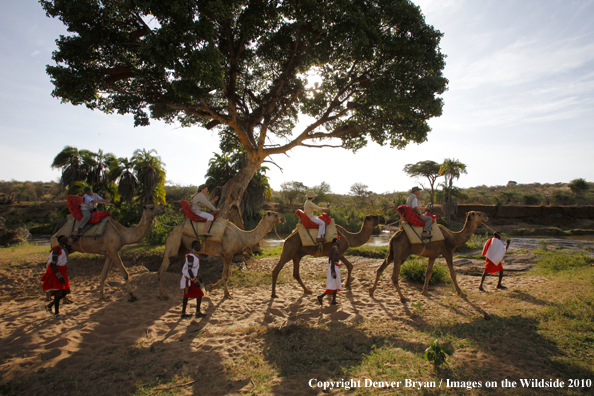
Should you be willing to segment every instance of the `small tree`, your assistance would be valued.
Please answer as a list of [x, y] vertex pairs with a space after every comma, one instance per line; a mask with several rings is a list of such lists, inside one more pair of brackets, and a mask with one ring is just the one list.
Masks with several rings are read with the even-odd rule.
[[440, 171], [441, 165], [431, 160], [421, 161], [414, 164], [406, 164], [403, 170], [407, 174], [411, 177], [418, 177], [422, 176], [427, 178], [429, 182], [430, 188], [430, 200], [432, 205], [434, 202], [434, 187], [436, 180], [440, 175]]
[[368, 190], [368, 186], [361, 183], [354, 183], [350, 188], [350, 194], [353, 198], [357, 207], [361, 208], [365, 206], [368, 202], [369, 199], [374, 193]]
[[568, 186], [574, 194], [579, 195], [583, 194], [585, 192], [589, 189], [589, 186], [585, 179], [581, 178], [577, 179], [575, 179], [570, 182]]
[[288, 182], [281, 183], [281, 195], [286, 201], [289, 204], [296, 202], [305, 202], [305, 197], [307, 193], [308, 188], [301, 182], [293, 181]]

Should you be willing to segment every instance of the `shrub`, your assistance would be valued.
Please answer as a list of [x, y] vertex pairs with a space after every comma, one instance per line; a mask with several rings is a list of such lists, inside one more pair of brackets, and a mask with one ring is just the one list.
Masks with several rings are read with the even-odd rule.
[[166, 205], [164, 214], [156, 218], [151, 226], [149, 231], [143, 240], [146, 243], [150, 245], [160, 245], [164, 244], [169, 233], [179, 224], [183, 221], [183, 215], [180, 211], [176, 211], [171, 205]]
[[523, 204], [528, 205], [536, 205], [540, 204], [543, 200], [543, 198], [541, 194], [523, 194], [521, 198]]
[[[427, 261], [420, 259], [411, 259], [402, 264], [400, 272], [403, 278], [414, 282], [423, 283], [425, 282], [425, 275], [427, 268]], [[447, 283], [452, 282], [447, 270], [442, 265], [434, 264], [432, 271], [432, 275], [429, 282], [430, 284], [443, 283]]]

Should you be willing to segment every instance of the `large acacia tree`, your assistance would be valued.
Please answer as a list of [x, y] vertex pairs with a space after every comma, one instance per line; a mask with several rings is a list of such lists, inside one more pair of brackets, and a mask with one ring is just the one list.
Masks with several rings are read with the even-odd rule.
[[[445, 62], [439, 47], [442, 34], [426, 23], [419, 8], [405, 0], [41, 0], [49, 17], [61, 18], [71, 34], [59, 37], [53, 58], [57, 64], [46, 67], [55, 87], [53, 95], [73, 104], [81, 104], [110, 113], [133, 114], [137, 125], [147, 125], [151, 118], [180, 123], [185, 126], [201, 126], [197, 133], [214, 128], [236, 141], [246, 150], [247, 160], [243, 169], [223, 186], [220, 207], [222, 215], [237, 219], [241, 197], [252, 176], [270, 156], [285, 153], [296, 146], [318, 147], [339, 146], [354, 150], [363, 147], [370, 140], [402, 149], [411, 141], [424, 142], [429, 130], [427, 119], [441, 115], [442, 99], [438, 96], [446, 90], [447, 81], [442, 74]], [[309, 116], [307, 125], [296, 129], [299, 115]], [[318, 84], [308, 84], [308, 76], [315, 76]]]

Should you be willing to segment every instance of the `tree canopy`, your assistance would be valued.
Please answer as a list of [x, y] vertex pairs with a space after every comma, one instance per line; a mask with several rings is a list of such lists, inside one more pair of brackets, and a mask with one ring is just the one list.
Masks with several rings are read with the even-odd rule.
[[420, 161], [414, 164], [407, 164], [403, 169], [405, 173], [411, 177], [415, 177], [417, 178], [421, 176], [425, 177], [428, 179], [430, 187], [430, 198], [432, 205], [434, 202], [434, 187], [436, 180], [440, 175], [440, 169], [441, 165], [431, 160], [424, 161]]
[[[210, 129], [218, 128], [221, 135], [237, 141], [245, 150], [248, 158], [244, 168], [222, 188], [221, 214], [238, 209], [241, 197], [252, 176], [271, 155], [282, 154], [297, 146], [318, 147], [337, 146], [357, 150], [371, 141], [402, 149], [410, 142], [424, 142], [429, 131], [428, 119], [442, 114], [442, 99], [438, 96], [446, 90], [447, 81], [442, 74], [445, 62], [439, 47], [442, 34], [426, 23], [419, 8], [407, 0], [224, 0], [210, 1], [188, 0], [40, 0], [49, 17], [58, 17], [67, 27], [69, 35], [59, 37], [53, 57], [56, 64], [46, 66], [55, 88], [52, 95], [75, 105], [81, 104], [109, 113], [134, 114], [135, 125], [148, 125], [150, 118]], [[299, 115], [307, 116], [307, 123], [296, 128]]]

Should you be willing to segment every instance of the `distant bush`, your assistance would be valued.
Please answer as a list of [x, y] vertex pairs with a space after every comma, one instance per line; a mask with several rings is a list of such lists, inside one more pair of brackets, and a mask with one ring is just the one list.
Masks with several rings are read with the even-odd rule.
[[526, 205], [536, 205], [540, 204], [543, 200], [543, 198], [541, 194], [522, 194], [521, 199], [522, 203]]
[[[425, 280], [425, 275], [427, 268], [427, 259], [409, 259], [402, 264], [400, 273], [404, 279], [424, 284]], [[430, 284], [443, 283], [447, 283], [452, 282], [448, 272], [444, 266], [435, 264], [432, 269], [432, 275], [429, 282]]]
[[361, 246], [354, 248], [350, 248], [346, 251], [345, 255], [359, 256], [368, 258], [379, 259], [383, 259], [386, 257], [387, 251], [388, 246]]
[[569, 192], [563, 191], [558, 191], [552, 194], [552, 201], [554, 204], [563, 205], [570, 205], [574, 203], [574, 198]]

